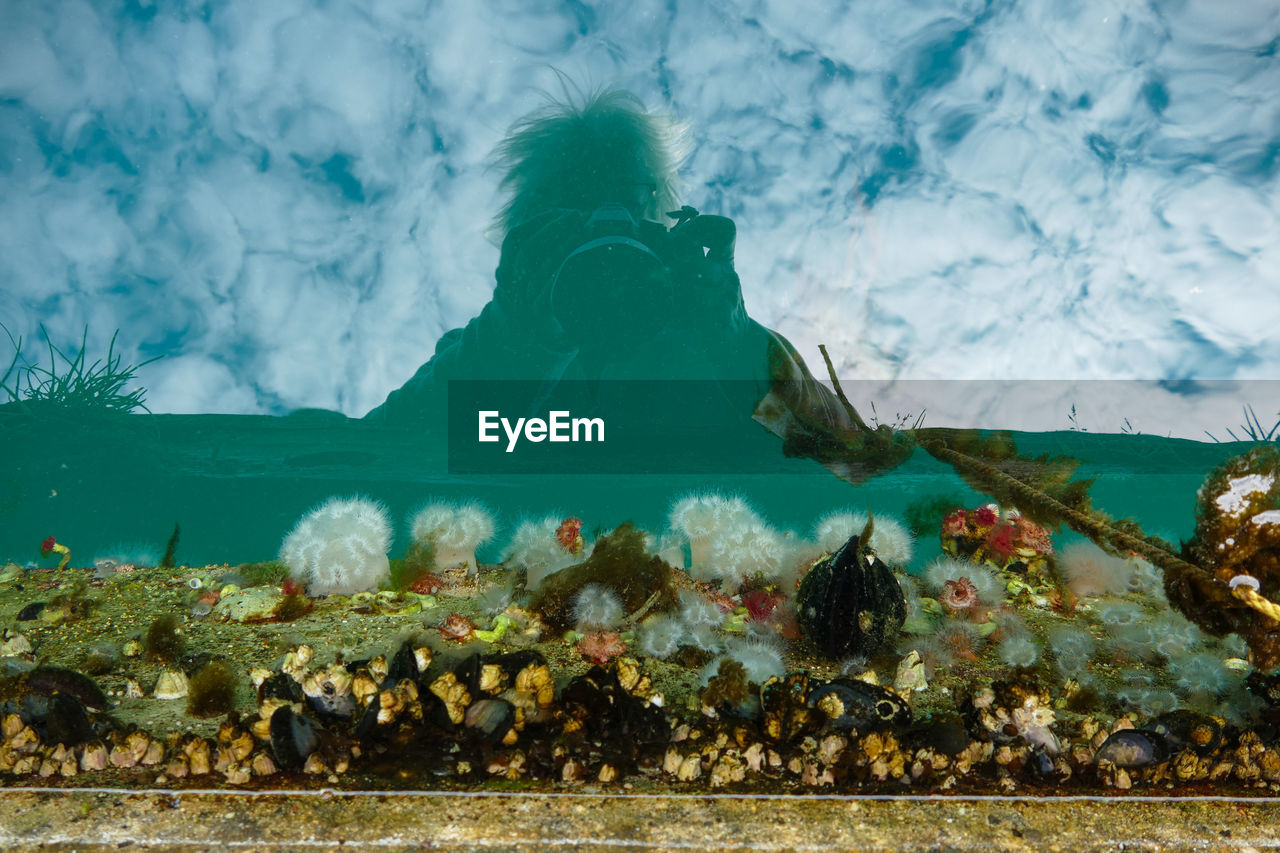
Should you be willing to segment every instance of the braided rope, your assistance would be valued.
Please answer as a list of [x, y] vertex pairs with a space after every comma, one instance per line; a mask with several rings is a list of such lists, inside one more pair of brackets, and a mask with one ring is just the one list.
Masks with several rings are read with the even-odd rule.
[[967, 470], [985, 477], [989, 482], [998, 483], [1017, 498], [1029, 505], [1039, 503], [1052, 509], [1068, 526], [1096, 542], [1100, 540], [1108, 542], [1114, 547], [1135, 553], [1162, 569], [1205, 573], [1205, 569], [1186, 561], [1146, 540], [1117, 529], [1100, 519], [1068, 506], [992, 465], [957, 451], [938, 441], [920, 441], [920, 446], [937, 458], [950, 464], [958, 470]]
[[1280, 605], [1264, 597], [1255, 589], [1246, 582], [1235, 586], [1232, 590], [1232, 595], [1243, 602], [1248, 606], [1274, 621], [1280, 624]]

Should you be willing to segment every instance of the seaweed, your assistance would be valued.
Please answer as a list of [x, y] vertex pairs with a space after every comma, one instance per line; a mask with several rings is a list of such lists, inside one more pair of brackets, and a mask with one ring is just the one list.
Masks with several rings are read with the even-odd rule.
[[279, 586], [289, 575], [288, 567], [280, 561], [272, 560], [240, 564], [234, 568], [234, 573], [242, 582], [237, 584], [244, 588], [266, 585]]
[[645, 534], [627, 521], [613, 531], [598, 538], [589, 557], [583, 562], [550, 575], [541, 584], [531, 606], [550, 625], [562, 629], [572, 626], [571, 603], [575, 595], [589, 583], [600, 584], [616, 592], [621, 598], [630, 621], [637, 621], [649, 612], [670, 608], [675, 598], [672, 568], [660, 558], [646, 553]]
[[903, 519], [909, 529], [918, 539], [929, 538], [936, 538], [944, 518], [955, 509], [965, 506], [966, 498], [960, 493], [948, 493], [925, 496], [911, 502], [904, 508]]
[[48, 604], [48, 609], [57, 613], [57, 617], [51, 621], [57, 623], [69, 622], [85, 618], [91, 613], [96, 601], [89, 595], [89, 584], [85, 578], [79, 577], [74, 580], [58, 595], [53, 597]]
[[410, 545], [402, 559], [391, 559], [390, 564], [389, 586], [391, 590], [402, 591], [410, 589], [418, 581], [433, 573], [435, 565], [434, 550], [430, 542], [425, 540], [417, 540]]
[[161, 568], [173, 568], [175, 565], [175, 556], [179, 538], [180, 530], [179, 524], [175, 522], [173, 532], [168, 540], [164, 554], [159, 564]]
[[232, 669], [222, 661], [214, 660], [199, 669], [189, 682], [189, 690], [187, 711], [190, 715], [204, 718], [226, 714], [234, 708], [236, 677]]
[[149, 412], [145, 404], [146, 390], [140, 386], [124, 393], [125, 386], [133, 383], [139, 369], [163, 357], [159, 355], [133, 365], [123, 365], [123, 357], [115, 353], [114, 348], [119, 329], [112, 335], [105, 358], [87, 363], [87, 342], [88, 326], [84, 326], [80, 348], [74, 355], [69, 356], [53, 344], [47, 331], [42, 324], [40, 330], [49, 349], [49, 362], [47, 366], [37, 363], [18, 367], [22, 349], [22, 337], [15, 339], [6, 327], [2, 327], [14, 348], [13, 358], [0, 380], [0, 391], [8, 395], [10, 402], [48, 403], [67, 408], [107, 410], [128, 413], [140, 409]]
[[181, 631], [181, 621], [174, 613], [165, 613], [153, 620], [144, 635], [144, 647], [149, 657], [153, 659], [170, 662], [177, 661], [182, 655], [185, 649], [185, 640]]

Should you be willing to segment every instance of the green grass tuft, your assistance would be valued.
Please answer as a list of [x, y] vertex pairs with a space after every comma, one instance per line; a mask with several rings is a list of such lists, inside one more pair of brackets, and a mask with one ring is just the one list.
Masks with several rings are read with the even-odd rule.
[[140, 409], [150, 412], [145, 405], [145, 389], [139, 386], [125, 393], [124, 388], [135, 381], [137, 370], [163, 356], [157, 356], [135, 365], [123, 365], [123, 357], [113, 351], [119, 329], [112, 336], [105, 359], [87, 362], [87, 325], [83, 331], [80, 349], [71, 357], [54, 345], [43, 325], [39, 327], [49, 349], [49, 365], [26, 363], [21, 354], [22, 338], [15, 339], [6, 326], [4, 330], [14, 348], [13, 358], [0, 380], [0, 392], [8, 396], [8, 402], [24, 401], [50, 403], [69, 408], [108, 410], [127, 413]]

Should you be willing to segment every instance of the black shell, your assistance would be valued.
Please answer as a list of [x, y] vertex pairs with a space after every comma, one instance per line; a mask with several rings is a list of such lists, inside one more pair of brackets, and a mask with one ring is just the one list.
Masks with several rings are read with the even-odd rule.
[[1151, 730], [1165, 739], [1171, 751], [1179, 751], [1189, 749], [1201, 756], [1210, 755], [1223, 744], [1224, 736], [1222, 724], [1215, 718], [1184, 709], [1180, 709], [1161, 715], [1151, 726]]
[[803, 578], [796, 597], [799, 622], [807, 635], [824, 655], [834, 659], [854, 656], [869, 657], [896, 637], [905, 619], [906, 609], [903, 593], [891, 570], [862, 545], [871, 536], [872, 524], [869, 520], [861, 535], [851, 537], [839, 550], [818, 562]]
[[905, 725], [911, 722], [911, 712], [909, 706], [898, 696], [882, 687], [851, 679], [839, 678], [815, 687], [810, 691], [807, 701], [808, 706], [823, 711], [833, 728], [845, 730], [854, 729], [862, 731]]
[[761, 703], [762, 729], [767, 739], [776, 742], [789, 742], [817, 731], [824, 719], [806, 703], [812, 686], [807, 672], [791, 673], [782, 679], [775, 677], [768, 679], [760, 691]]
[[265, 700], [271, 698], [283, 699], [292, 702], [300, 702], [303, 698], [302, 686], [286, 673], [275, 673], [261, 682], [257, 690], [258, 699], [260, 703]]
[[1159, 763], [1168, 758], [1168, 747], [1163, 737], [1155, 732], [1143, 730], [1126, 729], [1117, 731], [1110, 735], [1099, 748], [1095, 755], [1095, 761], [1107, 760], [1117, 767], [1126, 768], [1143, 767]]
[[58, 692], [73, 696], [85, 707], [98, 710], [106, 709], [109, 704], [105, 695], [93, 679], [79, 672], [55, 666], [40, 666], [27, 673], [24, 677], [25, 686], [28, 691], [49, 697]]
[[303, 767], [307, 758], [319, 745], [319, 736], [313, 723], [307, 716], [294, 713], [289, 706], [281, 706], [274, 711], [269, 723], [269, 728], [271, 747], [277, 764], [284, 770], [297, 770]]

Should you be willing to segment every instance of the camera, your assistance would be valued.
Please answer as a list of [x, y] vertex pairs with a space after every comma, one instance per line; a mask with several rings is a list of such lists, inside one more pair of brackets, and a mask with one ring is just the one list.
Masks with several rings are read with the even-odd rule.
[[731, 264], [735, 229], [731, 219], [715, 216], [701, 216], [690, 206], [670, 215], [678, 220], [670, 230], [660, 223], [634, 217], [622, 204], [610, 203], [598, 207], [583, 223], [581, 241], [566, 254], [551, 278], [550, 303], [553, 317], [566, 335], [588, 346], [593, 342], [609, 347], [632, 346], [652, 339], [697, 296], [690, 291], [710, 282], [705, 274], [709, 260]]

